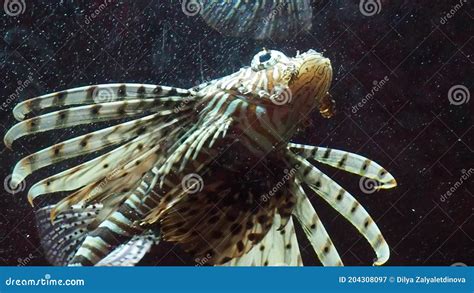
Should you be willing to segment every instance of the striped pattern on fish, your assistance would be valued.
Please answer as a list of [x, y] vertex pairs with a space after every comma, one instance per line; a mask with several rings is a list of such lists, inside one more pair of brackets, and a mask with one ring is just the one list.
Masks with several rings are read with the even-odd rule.
[[[159, 236], [134, 224], [136, 220], [147, 214], [159, 201], [159, 195], [152, 192], [157, 179], [157, 169], [155, 168], [146, 174], [141, 182], [119, 208], [107, 207], [102, 204], [84, 205], [72, 205], [65, 208], [59, 204], [42, 208], [37, 215], [41, 215], [39, 222], [40, 235], [48, 258], [53, 264], [62, 265], [66, 264], [73, 265], [83, 265], [92, 264], [110, 253], [118, 244], [125, 243], [135, 237], [135, 242], [139, 243], [137, 236], [143, 242], [159, 242]], [[67, 245], [68, 249], [53, 242], [56, 235], [50, 231], [61, 230], [65, 227], [77, 225], [75, 223], [83, 223], [77, 226], [83, 229], [78, 233], [68, 233], [65, 239], [71, 235], [80, 235], [80, 240]], [[106, 265], [109, 261], [101, 261], [101, 265]], [[69, 253], [63, 255], [63, 250]], [[127, 249], [134, 249], [130, 245]]]
[[[291, 57], [277, 51], [264, 49], [253, 57], [251, 65], [232, 74], [187, 90], [163, 86], [132, 84], [114, 84], [83, 87], [38, 97], [21, 103], [14, 109], [15, 117], [21, 121], [5, 134], [5, 144], [11, 148], [15, 140], [27, 135], [99, 122], [129, 118], [123, 122], [60, 142], [29, 155], [16, 165], [13, 172], [13, 185], [18, 184], [32, 173], [71, 158], [81, 159], [85, 155], [96, 154], [96, 157], [41, 180], [32, 186], [27, 195], [32, 205], [46, 194], [70, 191], [54, 205], [38, 210], [38, 223], [44, 249], [51, 263], [59, 265], [134, 265], [157, 243], [164, 240], [178, 243], [183, 249], [198, 259], [206, 259], [209, 265], [302, 265], [293, 222], [298, 221], [323, 265], [338, 266], [343, 264], [335, 246], [307, 196], [304, 186], [311, 189], [357, 228], [373, 248], [377, 257], [375, 265], [383, 264], [389, 257], [388, 245], [374, 221], [352, 195], [310, 163], [314, 161], [379, 181], [379, 188], [391, 188], [397, 185], [392, 175], [376, 163], [359, 155], [333, 149], [290, 143], [303, 118], [317, 108], [325, 119], [334, 115], [334, 102], [328, 92], [332, 78], [332, 68], [329, 60], [313, 50]], [[185, 181], [190, 174], [201, 178], [187, 186]]]

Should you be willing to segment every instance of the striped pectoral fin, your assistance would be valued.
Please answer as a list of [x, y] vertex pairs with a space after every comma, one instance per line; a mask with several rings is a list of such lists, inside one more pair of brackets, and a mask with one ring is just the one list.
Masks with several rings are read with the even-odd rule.
[[284, 229], [277, 231], [282, 235], [284, 247], [284, 264], [290, 266], [303, 266], [302, 258], [300, 252], [299, 246], [293, 221], [294, 220], [290, 218], [284, 228]]
[[210, 144], [215, 142], [219, 134], [225, 135], [227, 129], [232, 122], [232, 119], [225, 116], [207, 122], [203, 127], [196, 128], [192, 128], [188, 131], [189, 135], [185, 135], [186, 139], [177, 143], [176, 144], [176, 148], [172, 155], [167, 160], [161, 167], [158, 172], [164, 177], [172, 171], [173, 166], [181, 161], [178, 171], [181, 172], [191, 160], [196, 160], [203, 148], [206, 142], [210, 141]]
[[155, 193], [154, 189], [158, 181], [158, 170], [155, 166], [144, 175], [142, 180], [139, 185], [133, 192], [126, 200], [122, 208], [127, 209], [133, 210], [138, 216], [141, 221], [150, 211], [152, 209], [158, 205], [160, 201], [160, 197], [159, 194]]
[[302, 266], [302, 261], [296, 236], [294, 225], [291, 219], [286, 224], [283, 229], [279, 229], [281, 224], [279, 215], [275, 215], [274, 221], [272, 227], [258, 245], [256, 245], [247, 253], [240, 257], [235, 258], [222, 265], [225, 266]]
[[282, 219], [279, 215], [275, 215], [273, 226], [264, 238], [261, 243], [254, 247], [253, 250], [258, 250], [261, 254], [261, 263], [255, 263], [252, 265], [265, 266], [302, 266], [302, 260], [294, 227], [293, 220], [290, 218], [283, 227]]
[[116, 101], [136, 99], [157, 98], [167, 96], [175, 96], [180, 97], [187, 96], [192, 93], [188, 90], [164, 86], [145, 84], [134, 84], [122, 83], [120, 84], [106, 84], [87, 86], [70, 89], [41, 96], [24, 101], [17, 105], [13, 111], [15, 118], [20, 121], [24, 119], [26, 115], [34, 111], [38, 111], [54, 107], [61, 107], [74, 105], [95, 104]]
[[[201, 131], [195, 131], [198, 133], [198, 137], [191, 136], [194, 141], [190, 140], [190, 145], [187, 150], [181, 162], [181, 167], [180, 165], [179, 171], [183, 171], [192, 155], [192, 160], [196, 160], [198, 156], [203, 148], [205, 143], [211, 139], [210, 145], [213, 141], [215, 142], [220, 133], [224, 134], [224, 131], [232, 121], [231, 117], [227, 119], [220, 119], [216, 122], [207, 127]], [[177, 151], [177, 152], [181, 149], [178, 149]]]
[[112, 145], [116, 145], [137, 137], [146, 131], [150, 128], [163, 129], [164, 136], [168, 131], [166, 128], [176, 123], [180, 119], [175, 119], [167, 123], [163, 121], [163, 117], [158, 117], [154, 115], [150, 115], [145, 117], [110, 127], [86, 134], [58, 143], [30, 155], [24, 158], [17, 163], [12, 174], [15, 181], [11, 184], [16, 184], [33, 172], [44, 167], [75, 157], [91, 153], [103, 149]]
[[[209, 144], [209, 148], [212, 148], [215, 143], [220, 135], [221, 135], [221, 138], [224, 138], [226, 135], [229, 128], [233, 121], [233, 119], [227, 119], [219, 128], [215, 133], [210, 143]], [[198, 153], [195, 153], [194, 157], [192, 158], [194, 159], [196, 158]]]
[[112, 252], [104, 258], [97, 263], [96, 266], [134, 266], [150, 251], [151, 247], [157, 243], [160, 239], [152, 232], [148, 231], [140, 235], [136, 235], [132, 237], [129, 241], [119, 246]]
[[317, 161], [345, 171], [366, 177], [381, 182], [376, 188], [379, 189], [387, 189], [396, 187], [397, 183], [394, 177], [380, 165], [360, 155], [340, 150], [292, 143], [289, 143], [288, 146], [292, 151], [296, 151], [300, 155], [307, 159], [312, 159]]
[[50, 213], [54, 206], [50, 205], [42, 208], [36, 211], [36, 220], [41, 242], [46, 258], [51, 264], [60, 266], [67, 265], [80, 245], [86, 237], [88, 230], [87, 226], [91, 223], [102, 208], [102, 205], [93, 205], [86, 207], [81, 207], [75, 206], [68, 210], [63, 214], [57, 217], [53, 223], [50, 219]]
[[193, 160], [198, 156], [201, 149], [206, 140], [217, 130], [218, 126], [217, 125], [213, 125], [201, 131], [196, 131], [197, 136], [191, 136], [188, 140], [183, 143], [183, 145], [176, 150], [178, 160], [184, 154], [183, 158], [182, 158], [180, 167], [177, 171], [181, 172], [184, 170], [189, 160], [194, 153]]
[[367, 212], [354, 197], [326, 175], [303, 158], [289, 152], [289, 154], [293, 161], [301, 166], [298, 170], [298, 177], [313, 190], [356, 227], [359, 232], [365, 237], [374, 250], [377, 256], [374, 265], [382, 265], [389, 259], [390, 253], [389, 247], [378, 227], [374, 221]]
[[152, 135], [157, 133], [150, 132], [135, 139], [103, 155], [79, 165], [42, 180], [31, 187], [28, 194], [28, 198], [31, 204], [37, 196], [48, 193], [73, 190], [97, 181], [103, 178], [108, 174], [137, 157], [153, 149], [159, 149], [158, 140], [147, 144], [147, 138], [151, 139]]
[[[87, 198], [86, 203], [92, 203], [106, 200], [110, 197], [110, 194], [121, 194], [144, 193], [139, 190], [141, 185], [147, 177], [144, 177], [150, 173], [161, 157], [161, 153], [157, 152], [157, 148], [152, 148], [125, 165], [115, 172], [105, 178], [105, 182], [99, 187], [108, 191], [104, 192], [99, 191], [95, 194], [90, 194]], [[119, 203], [123, 202], [121, 199]], [[146, 191], [150, 193], [150, 190]]]
[[68, 209], [72, 206], [79, 203], [88, 204], [99, 202], [103, 203], [107, 207], [102, 210], [109, 213], [116, 209], [117, 205], [122, 203], [124, 198], [126, 198], [135, 191], [143, 180], [143, 174], [147, 174], [153, 167], [158, 157], [152, 149], [131, 162], [118, 169], [114, 170], [112, 173], [100, 180], [92, 183], [84, 187], [57, 203], [55, 207], [51, 212], [52, 220], [57, 215]]
[[319, 259], [324, 266], [342, 266], [343, 264], [338, 252], [325, 228], [299, 182], [292, 182], [291, 187], [292, 192], [297, 198], [297, 204], [294, 213], [295, 216], [301, 225], [305, 234], [313, 247]]
[[144, 99], [138, 100], [121, 101], [70, 108], [46, 114], [29, 119], [18, 123], [8, 130], [4, 138], [4, 142], [7, 147], [11, 148], [13, 142], [18, 139], [24, 136], [53, 130], [71, 127], [79, 125], [111, 120], [120, 119], [142, 114], [146, 111], [154, 111], [156, 115], [165, 116], [175, 113], [172, 107], [158, 103], [153, 99]]

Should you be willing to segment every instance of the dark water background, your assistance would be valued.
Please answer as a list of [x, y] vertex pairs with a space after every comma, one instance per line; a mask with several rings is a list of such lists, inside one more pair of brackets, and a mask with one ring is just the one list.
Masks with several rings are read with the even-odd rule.
[[[460, 185], [446, 201], [441, 197], [459, 181], [464, 172], [473, 168], [473, 102], [451, 105], [447, 95], [452, 86], [461, 85], [473, 90], [473, 15], [472, 3], [467, 2], [446, 21], [441, 20], [460, 1], [381, 1], [382, 8], [379, 14], [369, 17], [359, 11], [359, 1], [322, 1], [315, 6], [313, 30], [299, 34], [286, 41], [278, 42], [225, 37], [208, 27], [198, 16], [190, 17], [184, 14], [178, 1], [113, 1], [93, 19], [89, 18], [103, 1], [27, 1], [25, 12], [16, 18], [3, 14], [0, 20], [0, 99], [6, 102], [0, 112], [0, 132], [4, 133], [14, 122], [11, 111], [16, 103], [27, 98], [72, 87], [110, 82], [135, 82], [169, 85], [187, 88], [206, 80], [226, 75], [250, 63], [251, 57], [263, 47], [280, 50], [289, 55], [312, 48], [322, 52], [332, 60], [334, 77], [331, 93], [337, 102], [338, 114], [330, 120], [324, 120], [315, 113], [309, 127], [293, 141], [338, 148], [361, 154], [378, 162], [395, 176], [399, 184], [398, 188], [367, 195], [360, 191], [358, 177], [328, 168], [322, 168], [356, 197], [374, 217], [392, 250], [388, 265], [449, 265], [458, 262], [474, 265], [474, 230], [472, 177]], [[26, 193], [34, 178], [45, 177], [45, 172], [29, 178], [25, 191], [12, 195], [2, 190], [0, 198], [0, 265], [46, 265], [36, 233], [32, 207], [27, 204]], [[312, 200], [346, 265], [370, 265], [373, 257], [370, 247], [354, 228], [328, 206], [313, 195]], [[0, 146], [0, 182], [11, 172], [14, 163], [25, 153], [59, 140], [59, 135], [49, 134], [34, 140], [24, 140], [15, 145], [16, 153]], [[142, 264], [174, 265], [193, 264], [191, 259], [171, 244], [164, 244], [153, 250], [152, 256], [145, 259]], [[388, 82], [356, 112], [353, 107], [372, 91], [373, 83], [387, 77]], [[301, 250], [307, 264], [319, 264], [310, 246]], [[11, 103], [8, 98], [25, 82], [29, 85]]]

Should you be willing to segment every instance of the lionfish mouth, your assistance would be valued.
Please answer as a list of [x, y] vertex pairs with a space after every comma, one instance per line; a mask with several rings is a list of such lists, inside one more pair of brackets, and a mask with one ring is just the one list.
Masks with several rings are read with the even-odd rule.
[[311, 64], [314, 68], [315, 72], [316, 72], [321, 76], [330, 79], [332, 79], [332, 67], [330, 59], [323, 56], [322, 54], [311, 49], [305, 53], [299, 56], [302, 56], [304, 61], [302, 62], [307, 62]]
[[297, 69], [298, 73], [295, 80], [299, 80], [299, 86], [309, 86], [313, 91], [314, 100], [316, 100], [318, 104], [328, 104], [328, 102], [324, 100], [327, 99], [329, 89], [332, 81], [333, 73], [332, 67], [330, 59], [325, 57], [320, 53], [311, 49], [304, 53], [297, 52], [297, 54], [293, 59], [294, 64]]

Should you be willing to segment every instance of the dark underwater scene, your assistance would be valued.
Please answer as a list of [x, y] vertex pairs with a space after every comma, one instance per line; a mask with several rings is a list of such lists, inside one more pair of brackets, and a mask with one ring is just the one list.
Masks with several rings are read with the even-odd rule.
[[[332, 81], [328, 90], [318, 95], [317, 106], [309, 115], [300, 114], [300, 123], [285, 142], [331, 149], [310, 162], [330, 178], [308, 184], [313, 173], [290, 169], [291, 159], [278, 157], [281, 141], [269, 155], [250, 155], [224, 138], [217, 139], [224, 131], [226, 120], [216, 122], [216, 146], [208, 151], [219, 151], [219, 159], [207, 165], [209, 173], [194, 172], [190, 188], [198, 188], [203, 197], [211, 196], [214, 180], [224, 180], [232, 191], [259, 192], [261, 204], [273, 204], [272, 190], [287, 188], [287, 178], [294, 176], [307, 179], [304, 190], [330, 237], [318, 251], [307, 227], [294, 220], [303, 265], [338, 264], [337, 257], [325, 262], [324, 256], [335, 247], [345, 266], [370, 266], [376, 257], [372, 248], [386, 242], [390, 251], [387, 266], [470, 266], [474, 265], [473, 115], [471, 96], [473, 81], [473, 10], [471, 2], [463, 0], [445, 1], [331, 0], [259, 1], [243, 4], [238, 1], [161, 1], [157, 0], [121, 1], [47, 1], [5, 0], [0, 25], [0, 127], [3, 137], [16, 122], [13, 112], [16, 105], [31, 98], [78, 87], [112, 83], [161, 85], [159, 96], [179, 105], [169, 116], [174, 118], [198, 101], [178, 98], [189, 94], [170, 87], [201, 92], [207, 86], [244, 68], [267, 69], [269, 62], [313, 56], [326, 67], [329, 58], [332, 69]], [[84, 162], [76, 158], [38, 170], [17, 185], [11, 183], [14, 167], [21, 159], [46, 147], [117, 123], [97, 118], [97, 122], [17, 138], [10, 149], [2, 143], [0, 149], [1, 171], [0, 224], [0, 266], [29, 266], [50, 265], [48, 253], [42, 246], [38, 231], [37, 210], [56, 203], [70, 193], [61, 192], [38, 197], [33, 208], [28, 201], [28, 191], [36, 182]], [[153, 209], [154, 220], [146, 219], [147, 237], [132, 253], [137, 266], [205, 266], [214, 264], [214, 253], [194, 254], [183, 244], [186, 233], [160, 239], [161, 227], [156, 220], [164, 211]], [[379, 242], [370, 245], [358, 230], [335, 208], [341, 199], [330, 203], [315, 190], [333, 179], [355, 198], [371, 217], [362, 225], [378, 227], [383, 237], [377, 231], [367, 232]], [[375, 180], [362, 172], [347, 172], [351, 154], [328, 166], [331, 150], [342, 150], [368, 158], [362, 169], [375, 162], [379, 176], [394, 176], [397, 186], [382, 186], [390, 181]], [[268, 97], [287, 98], [279, 106], [292, 101], [297, 103], [300, 92], [293, 90], [286, 96], [274, 87]], [[283, 224], [286, 213], [290, 218], [294, 202], [288, 199], [276, 209]], [[193, 122], [175, 131], [191, 130], [201, 121], [199, 113], [189, 112]], [[238, 88], [237, 98], [250, 100], [259, 98]], [[172, 131], [165, 134], [162, 145], [175, 145]], [[227, 215], [240, 212], [239, 205], [229, 199], [231, 208], [225, 210]], [[258, 222], [264, 226], [266, 215], [257, 213]], [[293, 246], [286, 244], [281, 247], [296, 254]], [[205, 111], [209, 103], [192, 108]], [[149, 94], [148, 89], [138, 88], [138, 94]], [[248, 235], [249, 241], [257, 246], [259, 242]], [[42, 221], [48, 222], [50, 215], [45, 213]], [[154, 112], [153, 104], [143, 112]], [[84, 157], [89, 160], [95, 157], [92, 152]], [[226, 7], [239, 4], [240, 10]], [[230, 136], [237, 136], [231, 125]], [[124, 87], [114, 90], [119, 96]], [[164, 159], [173, 158], [165, 152]]]

